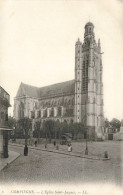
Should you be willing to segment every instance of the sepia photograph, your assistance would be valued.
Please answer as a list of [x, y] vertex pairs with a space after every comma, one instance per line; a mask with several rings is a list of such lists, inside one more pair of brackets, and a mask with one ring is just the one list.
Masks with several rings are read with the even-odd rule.
[[123, 1], [121, 0], [53, 0], [0, 0], [0, 195], [32, 194], [35, 195], [104, 195], [121, 195], [123, 192], [123, 90]]

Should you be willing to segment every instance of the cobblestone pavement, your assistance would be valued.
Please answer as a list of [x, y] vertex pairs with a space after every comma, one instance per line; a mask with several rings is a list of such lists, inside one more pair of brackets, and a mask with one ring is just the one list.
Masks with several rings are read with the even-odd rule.
[[[71, 156], [44, 151], [32, 149], [29, 148], [29, 154], [25, 157], [23, 154], [23, 147], [9, 146], [11, 150], [21, 153], [20, 157], [6, 168], [0, 172], [0, 183], [14, 182], [21, 183], [25, 182], [30, 183], [59, 183], [68, 183], [72, 182], [77, 183], [85, 182], [98, 183], [98, 182], [109, 183], [121, 184], [122, 172], [122, 153], [119, 151], [122, 151], [122, 145], [121, 147], [122, 142], [115, 142], [89, 142], [88, 144], [89, 152], [96, 154], [100, 154], [107, 150], [111, 159], [106, 161], [88, 159]], [[81, 143], [72, 143], [73, 151], [77, 153], [83, 150], [86, 145]], [[67, 146], [60, 146], [60, 150], [67, 150]], [[52, 145], [48, 145], [49, 148], [53, 147]]]

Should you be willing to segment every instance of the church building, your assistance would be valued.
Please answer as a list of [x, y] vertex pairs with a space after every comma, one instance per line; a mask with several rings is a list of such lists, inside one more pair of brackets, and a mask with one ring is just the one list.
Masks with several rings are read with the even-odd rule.
[[68, 123], [73, 122], [78, 123], [82, 123], [90, 130], [88, 131], [94, 132], [100, 139], [103, 135], [103, 123], [104, 119], [103, 112], [103, 93], [102, 70], [103, 70], [102, 65], [102, 61], [101, 57], [102, 55], [101, 51], [100, 38], [97, 43], [95, 39], [94, 29], [94, 25], [89, 21], [85, 26], [84, 40], [83, 43], [78, 39], [75, 45], [75, 79], [73, 80], [55, 84], [40, 88], [21, 83], [16, 96], [14, 100], [14, 118], [18, 120], [23, 117], [28, 117], [34, 119], [35, 121], [39, 120], [42, 122], [50, 119], [54, 120], [58, 120], [63, 123], [64, 121]]

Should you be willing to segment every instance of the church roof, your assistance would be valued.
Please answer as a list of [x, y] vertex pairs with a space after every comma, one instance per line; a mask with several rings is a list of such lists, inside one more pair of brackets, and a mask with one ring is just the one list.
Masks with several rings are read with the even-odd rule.
[[39, 96], [39, 88], [34, 86], [29, 85], [22, 83], [21, 83], [17, 93], [16, 97], [27, 96], [35, 98], [38, 98]]
[[16, 97], [27, 96], [34, 98], [42, 98], [46, 97], [47, 98], [48, 96], [52, 97], [50, 96], [64, 95], [71, 94], [73, 93], [74, 95], [75, 89], [75, 80], [72, 80], [64, 82], [51, 85], [43, 87], [40, 88], [29, 85], [22, 83], [21, 83], [17, 93]]
[[40, 98], [47, 96], [51, 96], [61, 94], [69, 94], [74, 93], [75, 89], [75, 80], [71, 80], [69, 81], [68, 81], [60, 83], [55, 84], [40, 88]]

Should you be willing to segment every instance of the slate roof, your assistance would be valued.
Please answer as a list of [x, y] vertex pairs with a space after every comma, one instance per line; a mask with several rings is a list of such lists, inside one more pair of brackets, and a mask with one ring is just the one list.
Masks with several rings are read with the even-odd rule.
[[22, 83], [21, 83], [17, 93], [16, 97], [27, 96], [35, 98], [38, 98], [39, 96], [39, 88], [34, 86], [29, 85]]
[[73, 94], [75, 93], [75, 80], [72, 80], [64, 82], [51, 85], [39, 88], [34, 86], [29, 85], [22, 83], [21, 83], [17, 93], [16, 97], [27, 96], [34, 98], [42, 98], [50, 96], [50, 97], [56, 95], [54, 96], [58, 95], [62, 95]]

